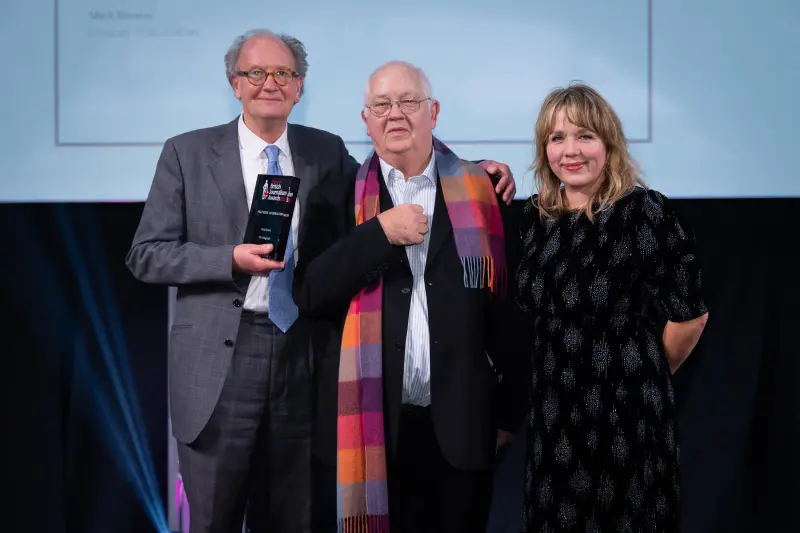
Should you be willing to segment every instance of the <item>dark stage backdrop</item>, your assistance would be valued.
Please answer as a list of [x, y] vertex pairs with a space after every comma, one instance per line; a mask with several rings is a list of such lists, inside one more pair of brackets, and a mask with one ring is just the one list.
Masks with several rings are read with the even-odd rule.
[[[167, 288], [139, 285], [124, 268], [124, 257], [141, 214], [142, 204], [0, 205], [3, 330], [2, 389], [4, 411], [3, 478], [12, 495], [1, 515], [2, 530], [56, 533], [155, 532], [137, 491], [130, 470], [132, 432], [152, 455], [152, 482], [163, 516], [167, 489]], [[683, 522], [684, 533], [800, 532], [800, 358], [800, 290], [798, 258], [800, 199], [752, 199], [744, 200], [674, 200], [677, 207], [696, 230], [711, 313], [707, 330], [695, 353], [674, 378], [681, 419]], [[524, 431], [506, 451], [500, 466], [490, 533], [518, 533], [525, 443]], [[131, 385], [123, 397], [136, 397], [141, 414], [135, 433], [124, 427], [125, 411], [115, 397], [114, 375]], [[103, 336], [110, 348], [111, 359], [103, 357]]]

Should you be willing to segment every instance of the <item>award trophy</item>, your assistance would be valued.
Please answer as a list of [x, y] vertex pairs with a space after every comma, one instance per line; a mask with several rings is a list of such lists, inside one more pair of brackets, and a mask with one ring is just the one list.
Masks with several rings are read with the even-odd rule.
[[253, 244], [273, 244], [273, 251], [265, 257], [278, 261], [284, 260], [300, 179], [292, 176], [259, 174], [253, 196], [248, 223], [244, 237], [244, 243]]

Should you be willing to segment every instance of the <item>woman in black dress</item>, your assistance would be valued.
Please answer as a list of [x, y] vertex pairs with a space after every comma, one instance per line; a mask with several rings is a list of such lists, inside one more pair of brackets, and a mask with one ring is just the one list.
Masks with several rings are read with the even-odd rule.
[[525, 531], [531, 533], [580, 532], [616, 533], [676, 532], [679, 528], [678, 438], [671, 375], [695, 347], [709, 315], [701, 293], [701, 276], [692, 234], [661, 193], [646, 189], [629, 154], [619, 118], [601, 95], [583, 84], [553, 91], [544, 102], [535, 130], [537, 155], [534, 167], [538, 191], [526, 206], [523, 233], [525, 254], [517, 275], [519, 305], [532, 316], [535, 340], [525, 499]]

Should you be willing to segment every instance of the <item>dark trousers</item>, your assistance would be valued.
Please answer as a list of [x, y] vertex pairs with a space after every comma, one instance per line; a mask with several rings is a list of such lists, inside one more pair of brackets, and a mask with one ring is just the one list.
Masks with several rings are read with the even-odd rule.
[[396, 456], [388, 463], [390, 521], [392, 533], [485, 533], [491, 502], [493, 475], [492, 469], [480, 471], [467, 471], [454, 468], [443, 456], [435, 434], [429, 408], [403, 406], [401, 413]]
[[288, 531], [301, 533], [310, 530], [310, 427], [308, 386], [295, 386], [295, 380], [311, 380], [306, 354], [283, 353], [286, 336], [265, 316], [244, 311], [230, 367], [217, 405], [207, 425], [192, 444], [178, 444], [180, 468], [189, 504], [190, 533], [241, 533], [246, 513], [248, 532]]
[[[401, 413], [396, 455], [389, 459], [387, 467], [390, 522], [391, 533], [485, 533], [491, 504], [493, 477], [493, 470], [467, 471], [454, 468], [443, 456], [436, 437], [428, 408], [404, 406]], [[314, 477], [314, 533], [336, 533], [336, 490], [335, 467], [315, 460]]]

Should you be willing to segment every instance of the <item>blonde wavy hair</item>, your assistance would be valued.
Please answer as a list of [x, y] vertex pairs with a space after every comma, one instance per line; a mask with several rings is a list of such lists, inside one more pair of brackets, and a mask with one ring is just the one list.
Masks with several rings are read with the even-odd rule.
[[638, 185], [646, 187], [636, 163], [630, 155], [620, 119], [610, 105], [596, 90], [585, 84], [575, 83], [567, 87], [555, 89], [545, 98], [535, 126], [535, 142], [536, 156], [533, 165], [534, 181], [539, 194], [537, 206], [541, 218], [555, 218], [569, 210], [560, 181], [549, 165], [547, 154], [548, 140], [555, 128], [556, 118], [560, 110], [565, 110], [567, 119], [578, 127], [587, 129], [596, 134], [604, 142], [607, 154], [600, 186], [581, 210], [591, 221], [597, 213], [612, 205]]

